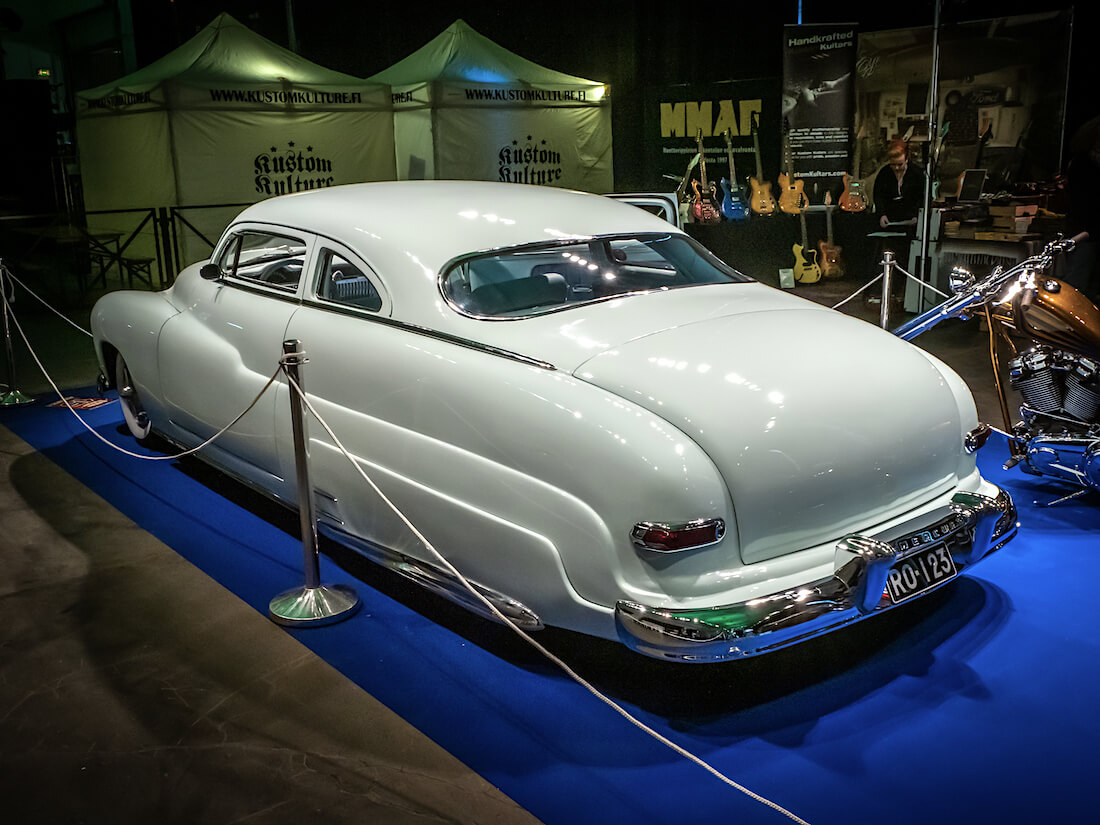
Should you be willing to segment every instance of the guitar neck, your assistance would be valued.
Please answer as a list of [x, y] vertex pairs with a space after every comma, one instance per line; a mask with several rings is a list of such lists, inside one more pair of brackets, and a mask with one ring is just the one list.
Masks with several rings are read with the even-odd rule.
[[754, 150], [756, 169], [756, 174], [757, 180], [762, 181], [763, 177], [759, 145], [758, 132], [754, 130], [753, 132]]
[[807, 227], [805, 215], [805, 211], [800, 211], [799, 213], [801, 228], [801, 233], [802, 245], [804, 248], [808, 247], [808, 240]]
[[[827, 206], [826, 209], [827, 235], [827, 242], [829, 246], [833, 245], [832, 214], [834, 206]], [[804, 243], [805, 241], [805, 228], [804, 217], [803, 221]]]
[[793, 180], [792, 160], [792, 156], [789, 137], [790, 131], [789, 123], [785, 120], [784, 122], [783, 143], [783, 158], [784, 170], [789, 178]]
[[703, 144], [701, 130], [697, 131], [697, 144], [700, 160], [699, 164], [700, 168], [700, 174], [701, 184], [704, 191], [709, 191], [709, 185], [707, 175], [705, 152]]

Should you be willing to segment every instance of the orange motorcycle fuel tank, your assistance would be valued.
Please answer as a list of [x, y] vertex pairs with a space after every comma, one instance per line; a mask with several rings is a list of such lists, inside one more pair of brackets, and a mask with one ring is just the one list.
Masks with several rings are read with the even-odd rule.
[[1017, 330], [1040, 341], [1093, 358], [1100, 358], [1100, 309], [1074, 287], [1055, 278], [1043, 277], [1037, 279], [1033, 289], [1023, 289], [1014, 296], [1012, 301], [1014, 325]]

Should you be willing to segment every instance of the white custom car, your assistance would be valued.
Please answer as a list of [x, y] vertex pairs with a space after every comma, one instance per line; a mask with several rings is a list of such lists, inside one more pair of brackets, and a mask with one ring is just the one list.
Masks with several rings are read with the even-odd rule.
[[[961, 378], [933, 356], [866, 323], [761, 284], [731, 269], [678, 229], [639, 208], [601, 196], [524, 185], [450, 181], [352, 185], [280, 197], [250, 206], [226, 229], [208, 264], [189, 266], [165, 292], [113, 292], [95, 306], [92, 324], [102, 368], [117, 383], [128, 428], [140, 439], [155, 431], [177, 445], [195, 446], [225, 426], [249, 404], [277, 370], [284, 340], [299, 340], [309, 360], [302, 373], [307, 397], [354, 458], [444, 555], [506, 614], [528, 629], [551, 625], [620, 641], [643, 654], [680, 661], [716, 661], [770, 651], [873, 615], [939, 587], [1016, 535], [1016, 513], [1008, 495], [979, 476], [973, 454], [988, 433]], [[319, 425], [310, 421], [310, 470], [321, 531], [478, 612], [489, 612], [446, 572], [372, 491]], [[287, 380], [282, 375], [247, 415], [200, 455], [229, 474], [294, 507], [297, 497]]]

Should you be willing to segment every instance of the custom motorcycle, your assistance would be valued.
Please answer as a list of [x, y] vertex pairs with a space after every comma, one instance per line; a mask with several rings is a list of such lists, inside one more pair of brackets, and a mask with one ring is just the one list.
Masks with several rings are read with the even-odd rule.
[[[990, 330], [990, 355], [1011, 455], [1005, 467], [1018, 466], [1022, 471], [1075, 485], [1078, 490], [1049, 504], [1054, 504], [1100, 488], [1100, 310], [1074, 287], [1048, 274], [1059, 254], [1068, 253], [1088, 236], [1084, 234], [1050, 243], [1039, 253], [1006, 270], [999, 266], [980, 281], [962, 267], [953, 268], [950, 278], [952, 297], [892, 331], [908, 341], [948, 318], [966, 319], [984, 313]], [[1006, 389], [1002, 380], [1002, 361], [1007, 359], [1008, 385], [1021, 395], [1020, 421], [1011, 423]]]

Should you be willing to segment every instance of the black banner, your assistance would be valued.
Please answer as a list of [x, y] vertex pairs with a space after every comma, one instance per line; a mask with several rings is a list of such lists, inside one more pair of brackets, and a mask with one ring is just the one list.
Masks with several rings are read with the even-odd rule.
[[[779, 130], [779, 81], [773, 78], [738, 81], [726, 81], [704, 84], [666, 86], [649, 92], [646, 99], [645, 131], [647, 163], [647, 189], [672, 192], [684, 177], [688, 165], [698, 150], [698, 136], [702, 138], [709, 181], [715, 183], [730, 176], [726, 138], [728, 129], [737, 176], [743, 185], [749, 176], [755, 176], [757, 165], [753, 147], [753, 123], [758, 125], [763, 174], [766, 180], [774, 181], [778, 162]], [[690, 178], [699, 180], [700, 170], [698, 165], [688, 173]]]
[[843, 184], [842, 174], [849, 170], [856, 52], [856, 27], [850, 24], [784, 26], [784, 72], [782, 106], [783, 121], [789, 128], [789, 173], [803, 180], [805, 191], [812, 205], [822, 203], [828, 191], [835, 203]]

